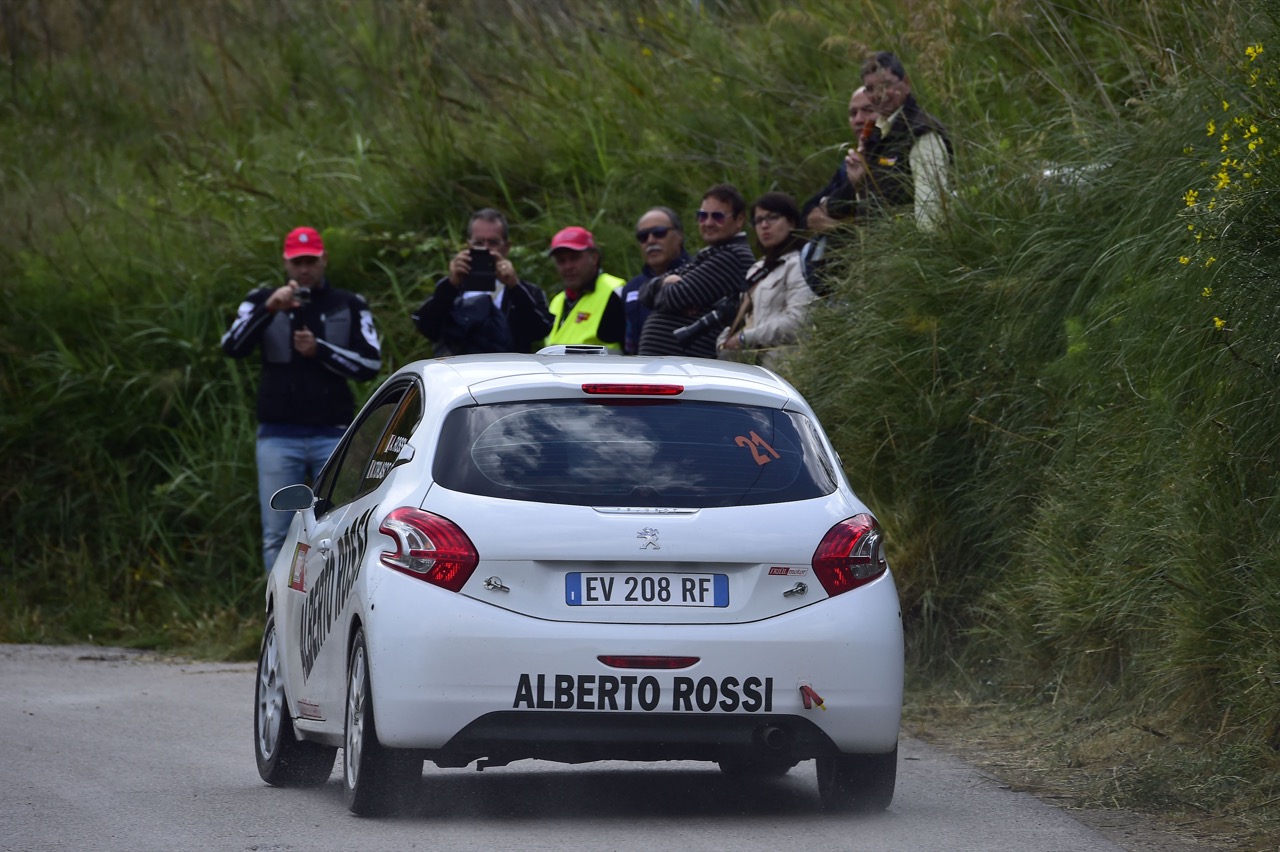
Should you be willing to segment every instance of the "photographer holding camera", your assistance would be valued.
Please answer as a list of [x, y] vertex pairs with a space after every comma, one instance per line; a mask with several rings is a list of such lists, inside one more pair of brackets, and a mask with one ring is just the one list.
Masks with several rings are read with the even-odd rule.
[[714, 358], [716, 334], [735, 314], [737, 298], [743, 287], [746, 273], [755, 260], [744, 233], [745, 201], [740, 192], [731, 184], [719, 184], [704, 192], [697, 215], [700, 235], [706, 245], [687, 263], [662, 276], [655, 277], [641, 287], [640, 302], [653, 310], [642, 328], [639, 355], [674, 355]]
[[438, 280], [435, 289], [412, 316], [416, 329], [435, 344], [434, 356], [500, 352], [529, 353], [553, 328], [545, 294], [537, 285], [520, 279], [508, 255], [511, 249], [507, 222], [503, 214], [493, 208], [484, 208], [473, 213], [468, 224], [467, 247], [458, 252], [450, 261], [448, 276]]
[[322, 239], [316, 229], [304, 227], [292, 230], [285, 239], [283, 253], [286, 283], [278, 288], [256, 288], [246, 296], [220, 343], [226, 356], [243, 359], [257, 349], [261, 352], [261, 377], [257, 400], [257, 465], [265, 566], [269, 572], [287, 535], [291, 513], [274, 511], [268, 506], [271, 495], [281, 487], [313, 480], [354, 416], [354, 397], [348, 381], [373, 379], [381, 367], [380, 344], [370, 307], [360, 295], [331, 287], [325, 276], [327, 262]]

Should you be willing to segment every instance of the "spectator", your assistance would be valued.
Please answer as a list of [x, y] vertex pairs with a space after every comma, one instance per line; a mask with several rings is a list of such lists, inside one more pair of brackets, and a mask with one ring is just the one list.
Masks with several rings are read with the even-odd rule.
[[[934, 229], [941, 221], [943, 199], [949, 187], [948, 169], [953, 150], [945, 128], [917, 104], [905, 69], [894, 54], [882, 51], [869, 56], [861, 69], [863, 88], [855, 92], [850, 104], [850, 125], [859, 144], [850, 149], [831, 183], [805, 205], [805, 219], [815, 230], [835, 223], [810, 216], [818, 208], [831, 220], [853, 217], [859, 219], [885, 215], [891, 208], [913, 204], [915, 221], [923, 229]], [[868, 127], [867, 101], [875, 113], [874, 126]]]
[[[651, 279], [641, 287], [641, 302], [653, 310], [642, 328], [639, 350], [640, 355], [674, 355], [715, 358], [715, 336], [736, 310], [736, 301], [745, 284], [745, 273], [755, 260], [744, 232], [745, 202], [738, 190], [730, 184], [718, 184], [705, 192], [697, 216], [700, 234], [706, 245], [689, 262], [674, 269], [665, 276]], [[705, 331], [688, 336], [682, 343], [675, 331], [700, 321], [704, 316], [709, 320]]]
[[621, 279], [602, 272], [599, 250], [590, 231], [575, 226], [564, 228], [553, 237], [548, 251], [555, 263], [565, 289], [552, 298], [550, 308], [554, 325], [547, 339], [547, 344], [587, 344], [604, 345], [613, 350], [618, 351], [625, 335], [625, 313], [619, 292], [624, 283]]
[[348, 380], [371, 380], [381, 368], [380, 345], [371, 310], [362, 296], [331, 287], [325, 275], [326, 257], [320, 233], [304, 226], [291, 231], [285, 238], [283, 256], [287, 283], [280, 287], [255, 289], [247, 295], [220, 344], [229, 357], [244, 358], [257, 348], [261, 354], [261, 376], [257, 399], [257, 465], [265, 567], [270, 571], [288, 534], [291, 514], [270, 509], [269, 500], [279, 488], [315, 479], [355, 414], [354, 399]]
[[658, 206], [647, 211], [638, 221], [636, 233], [644, 261], [642, 273], [628, 281], [621, 293], [626, 315], [626, 332], [623, 348], [625, 354], [634, 355], [638, 353], [640, 334], [650, 310], [639, 299], [639, 290], [643, 283], [689, 261], [685, 248], [683, 228], [676, 212], [668, 207]]
[[756, 354], [761, 365], [777, 370], [790, 346], [798, 342], [810, 305], [817, 297], [804, 278], [800, 251], [806, 242], [796, 232], [800, 225], [800, 212], [794, 200], [784, 193], [772, 192], [759, 197], [752, 205], [752, 224], [764, 256], [752, 266], [746, 276], [750, 287], [744, 296], [734, 321], [720, 335], [717, 342], [720, 358], [743, 360]]
[[[448, 275], [437, 282], [435, 289], [412, 316], [416, 328], [435, 344], [434, 355], [439, 356], [493, 352], [531, 352], [551, 329], [552, 323], [545, 295], [538, 285], [520, 279], [509, 255], [510, 245], [507, 220], [498, 210], [486, 208], [473, 213], [468, 225], [468, 247], [457, 253], [450, 262]], [[495, 262], [492, 290], [467, 290], [473, 249], [491, 251]]]
[[[841, 221], [854, 215], [854, 191], [849, 182], [846, 165], [843, 161], [827, 186], [807, 202], [804, 209], [804, 221], [810, 230], [820, 232], [831, 230]], [[848, 120], [855, 147], [865, 153], [867, 138], [865, 134], [874, 124], [878, 116], [866, 88], [862, 86], [855, 90], [850, 98]]]

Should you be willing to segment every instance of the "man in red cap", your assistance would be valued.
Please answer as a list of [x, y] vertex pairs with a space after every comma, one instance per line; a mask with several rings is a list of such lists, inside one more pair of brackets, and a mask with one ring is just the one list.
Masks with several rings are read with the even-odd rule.
[[618, 352], [626, 329], [625, 311], [619, 292], [625, 283], [622, 279], [602, 272], [600, 254], [591, 232], [582, 227], [572, 226], [559, 231], [553, 238], [548, 251], [566, 288], [553, 297], [550, 304], [554, 325], [546, 340], [547, 344], [588, 344], [603, 345]]
[[371, 380], [381, 368], [379, 340], [370, 308], [362, 296], [330, 286], [325, 276], [326, 259], [322, 237], [314, 228], [300, 227], [287, 234], [283, 249], [286, 283], [278, 288], [260, 287], [246, 295], [221, 342], [224, 353], [235, 358], [247, 357], [257, 348], [261, 354], [261, 377], [257, 400], [257, 461], [265, 566], [270, 571], [288, 533], [291, 514], [272, 510], [268, 503], [275, 491], [288, 485], [312, 481], [333, 451], [354, 416], [354, 399], [348, 380]]

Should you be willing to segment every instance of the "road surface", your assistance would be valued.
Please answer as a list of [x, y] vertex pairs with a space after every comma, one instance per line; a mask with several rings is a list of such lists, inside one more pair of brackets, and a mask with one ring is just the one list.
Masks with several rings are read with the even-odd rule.
[[709, 763], [609, 763], [571, 766], [525, 760], [505, 768], [440, 770], [428, 763], [412, 806], [402, 815], [380, 819], [357, 819], [345, 810], [338, 767], [327, 785], [310, 791], [269, 788], [257, 776], [252, 743], [253, 665], [182, 662], [118, 649], [0, 645], [0, 850], [300, 850], [556, 850], [745, 850], [834, 852], [838, 850], [984, 852], [1106, 852], [1194, 848], [1126, 841], [1126, 833], [1102, 834], [1073, 819], [1070, 813], [1008, 788], [959, 760], [917, 741], [903, 739], [897, 795], [889, 811], [874, 815], [829, 815], [820, 810], [812, 761], [801, 764], [784, 778], [749, 782], [730, 780]]

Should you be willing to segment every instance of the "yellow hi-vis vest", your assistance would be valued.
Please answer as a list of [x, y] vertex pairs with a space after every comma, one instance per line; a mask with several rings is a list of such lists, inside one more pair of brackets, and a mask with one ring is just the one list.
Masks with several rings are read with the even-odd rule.
[[605, 343], [598, 338], [598, 328], [611, 295], [626, 284], [624, 280], [602, 272], [596, 279], [594, 288], [589, 292], [582, 294], [569, 310], [567, 316], [563, 316], [565, 297], [564, 291], [557, 293], [551, 300], [549, 308], [554, 320], [553, 328], [546, 339], [546, 345], [567, 344], [592, 344], [605, 346], [614, 351], [620, 351], [620, 343]]

